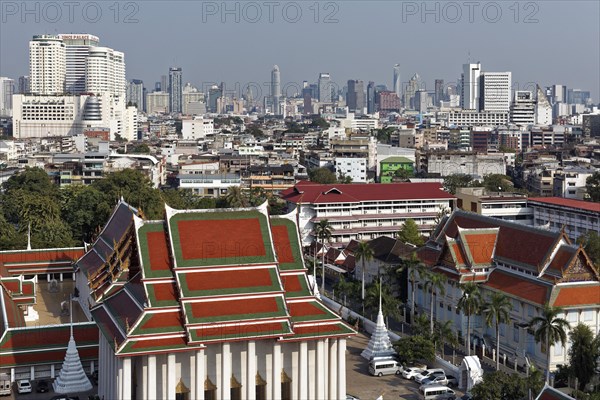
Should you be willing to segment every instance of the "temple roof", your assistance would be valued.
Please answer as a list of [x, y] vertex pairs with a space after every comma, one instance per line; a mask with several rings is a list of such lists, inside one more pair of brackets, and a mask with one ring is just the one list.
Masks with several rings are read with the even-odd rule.
[[[346, 336], [354, 333], [340, 318], [321, 303], [310, 292], [300, 245], [300, 239], [293, 215], [268, 216], [266, 205], [254, 208], [203, 210], [177, 210], [166, 207], [165, 220], [147, 221], [132, 214], [131, 230], [119, 224], [122, 235], [115, 243], [113, 254], [106, 256], [109, 261], [118, 252], [121, 257], [112, 263], [106, 261], [95, 270], [111, 272], [103, 275], [107, 280], [100, 283], [97, 272], [89, 275], [90, 285], [102, 291], [92, 311], [101, 331], [118, 355], [189, 350], [194, 347], [200, 348], [211, 342], [258, 339], [303, 340], [320, 337]], [[121, 266], [128, 266], [127, 275]], [[125, 249], [122, 243], [132, 243]], [[89, 252], [99, 253], [95, 247]]]

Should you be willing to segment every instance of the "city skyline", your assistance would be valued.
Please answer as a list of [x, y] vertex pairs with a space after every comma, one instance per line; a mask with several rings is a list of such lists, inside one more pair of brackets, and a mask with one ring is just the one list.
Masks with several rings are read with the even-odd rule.
[[[186, 33], [171, 29], [167, 36], [153, 26], [160, 25], [161, 12], [165, 11], [163, 3], [141, 3], [136, 14], [137, 23], [88, 23], [81, 18], [50, 23], [42, 18], [39, 23], [22, 23], [20, 18], [4, 13], [1, 31], [11, 33], [0, 35], [0, 75], [14, 79], [27, 74], [27, 44], [35, 34], [76, 32], [97, 35], [103, 45], [118, 49], [126, 54], [128, 80], [141, 79], [149, 89], [174, 64], [183, 69], [183, 82], [190, 82], [201, 89], [202, 84], [225, 82], [227, 87], [257, 83], [264, 88], [263, 95], [268, 94], [269, 70], [277, 63], [285, 76], [281, 83], [282, 91], [289, 84], [301, 85], [303, 81], [316, 82], [320, 72], [329, 72], [333, 82], [340, 86], [350, 78], [384, 84], [393, 90], [392, 67], [400, 63], [404, 85], [417, 72], [430, 90], [434, 90], [434, 79], [443, 79], [448, 84], [458, 81], [463, 63], [480, 61], [490, 71], [512, 71], [514, 89], [524, 90], [529, 81], [545, 86], [556, 84], [591, 91], [593, 100], [598, 102], [600, 90], [599, 64], [600, 52], [595, 46], [581, 46], [586, 62], [573, 62], [574, 37], [582, 42], [598, 36], [598, 4], [584, 1], [568, 8], [554, 2], [541, 3], [536, 14], [539, 23], [525, 23], [526, 10], [521, 10], [520, 23], [515, 23], [508, 6], [502, 10], [504, 18], [496, 24], [484, 21], [478, 13], [474, 22], [460, 21], [454, 24], [425, 15], [426, 22], [422, 24], [420, 15], [406, 15], [401, 5], [379, 2], [386, 6], [379, 9], [357, 2], [338, 4], [337, 23], [314, 23], [306, 5], [303, 19], [296, 24], [280, 20], [251, 23], [225, 18], [226, 22], [208, 16], [205, 23], [194, 23], [194, 19], [205, 18], [200, 5], [179, 2], [188, 12], [178, 14], [182, 26], [188, 26]], [[354, 24], [367, 22], [378, 19], [379, 35], [390, 35], [390, 40], [367, 45], [377, 57], [351, 57], [358, 49], [363, 48], [368, 35], [359, 35], [352, 41], [322, 40]], [[571, 27], [568, 37], [548, 37], [549, 29], [570, 19], [577, 18], [578, 23]], [[102, 18], [113, 18], [106, 8]], [[251, 27], [252, 36], [240, 35]], [[565, 49], [564, 56], [555, 49]], [[350, 64], [342, 53], [352, 58]], [[299, 27], [302, 35], [294, 35]], [[281, 33], [273, 37], [273, 29]], [[152, 60], [158, 55], [159, 63]]]

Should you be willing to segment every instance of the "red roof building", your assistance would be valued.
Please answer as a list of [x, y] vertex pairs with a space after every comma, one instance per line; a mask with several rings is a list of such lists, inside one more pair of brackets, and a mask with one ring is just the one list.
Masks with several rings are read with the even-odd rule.
[[[600, 317], [600, 274], [581, 246], [575, 245], [563, 231], [552, 231], [479, 215], [474, 213], [457, 210], [442, 221], [425, 246], [416, 251], [422, 262], [434, 272], [440, 273], [447, 277], [444, 294], [438, 294], [434, 308], [435, 318], [442, 321], [451, 320], [458, 331], [466, 332], [467, 317], [455, 311], [462, 293], [459, 284], [474, 282], [478, 284], [484, 299], [494, 292], [506, 294], [511, 301], [510, 324], [501, 324], [500, 351], [511, 361], [523, 365], [528, 360], [544, 369], [548, 355], [545, 348], [535, 342], [531, 330], [522, 329], [534, 316], [538, 315], [544, 305], [562, 307], [564, 316], [573, 327], [579, 323], [585, 323], [597, 334]], [[473, 335], [494, 342], [495, 328], [486, 326], [481, 315], [471, 317]], [[552, 368], [567, 361], [567, 350], [559, 343], [552, 346], [550, 353]], [[428, 312], [430, 295], [417, 289], [417, 306]]]
[[527, 199], [528, 207], [533, 210], [534, 226], [544, 226], [558, 230], [563, 229], [572, 241], [576, 241], [580, 236], [590, 232], [595, 232], [600, 234], [600, 203], [580, 200], [568, 199], [560, 197], [538, 197]]
[[436, 218], [441, 210], [452, 210], [455, 204], [455, 197], [444, 191], [440, 183], [403, 183], [381, 184], [335, 184], [325, 185], [302, 180], [292, 188], [281, 192], [281, 198], [288, 202], [288, 208], [296, 207], [303, 245], [309, 245], [314, 239], [312, 232], [314, 225], [324, 219], [328, 220], [333, 228], [332, 241], [334, 245], [350, 242], [352, 240], [369, 240], [386, 235], [392, 235], [399, 230], [407, 219], [413, 219], [423, 234], [427, 234], [434, 228]]
[[294, 216], [269, 216], [265, 206], [244, 209], [176, 210], [166, 207], [165, 220], [147, 221], [137, 216], [135, 210], [121, 202], [97, 240], [77, 264], [78, 277], [87, 285], [81, 288], [82, 297], [87, 295], [90, 311], [100, 330], [100, 352], [99, 395], [108, 398], [174, 398], [177, 388], [183, 385], [197, 398], [237, 398], [244, 390], [258, 398], [345, 398], [345, 339], [355, 332], [314, 296], [307, 278]]

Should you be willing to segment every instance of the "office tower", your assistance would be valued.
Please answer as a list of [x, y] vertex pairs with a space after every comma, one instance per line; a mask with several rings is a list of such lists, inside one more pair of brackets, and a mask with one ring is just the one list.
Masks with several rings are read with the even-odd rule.
[[463, 73], [461, 79], [461, 108], [475, 110], [479, 110], [480, 83], [481, 67], [480, 63], [470, 64], [463, 64]]
[[105, 47], [90, 47], [88, 55], [86, 59], [86, 77], [85, 92], [97, 94], [108, 93], [114, 96], [125, 97], [127, 85], [125, 75], [125, 68], [124, 53]]
[[183, 88], [182, 101], [182, 114], [187, 115], [199, 114], [199, 110], [205, 108], [205, 94], [200, 91], [190, 83], [188, 81]]
[[416, 90], [414, 98], [413, 103], [413, 108], [420, 113], [425, 113], [429, 104], [429, 94], [424, 90]]
[[376, 108], [375, 107], [375, 83], [372, 81], [370, 81], [367, 86], [367, 114], [371, 114], [375, 113]]
[[131, 103], [135, 105], [139, 111], [145, 111], [144, 98], [145, 100], [144, 93], [144, 89], [143, 80], [134, 79], [129, 82], [127, 92], [127, 104]]
[[171, 67], [169, 70], [169, 88], [170, 110], [171, 113], [182, 113], [182, 91], [183, 87], [182, 80], [182, 69], [179, 67]]
[[330, 74], [328, 73], [320, 73], [318, 80], [318, 96], [319, 102], [324, 103], [332, 103], [332, 88], [333, 90]]
[[306, 87], [302, 89], [303, 105], [303, 114], [306, 115], [312, 114], [312, 91], [310, 87]]
[[282, 114], [281, 105], [281, 88], [280, 71], [278, 66], [274, 64], [271, 74], [271, 93], [273, 109], [273, 114], [278, 115]]
[[24, 75], [26, 76], [20, 76], [18, 82], [18, 93], [21, 94], [25, 94], [30, 92], [30, 80], [28, 75]]
[[415, 73], [408, 83], [406, 89], [404, 93], [404, 108], [413, 110], [416, 109], [414, 99], [416, 92], [421, 89], [422, 84], [419, 74]]
[[435, 81], [434, 88], [435, 92], [434, 93], [434, 106], [439, 107], [441, 101], [445, 100], [444, 91], [444, 80], [442, 79], [436, 79]]
[[528, 91], [515, 91], [514, 99], [511, 105], [510, 116], [510, 122], [517, 125], [526, 126], [535, 124], [536, 118], [536, 103], [532, 92]]
[[308, 89], [310, 90], [311, 98], [313, 99], [317, 99], [318, 101], [319, 95], [319, 89], [318, 84], [313, 84], [315, 83], [308, 85]]
[[7, 117], [12, 116], [12, 108], [13, 110], [12, 101], [12, 97], [15, 89], [14, 80], [6, 77], [0, 77], [0, 117]]
[[211, 112], [217, 112], [217, 100], [221, 97], [223, 96], [223, 92], [222, 87], [215, 85], [214, 85], [209, 89], [209, 93], [208, 110]]
[[146, 96], [146, 109], [148, 114], [169, 113], [169, 97], [168, 93], [163, 92], [159, 92], [149, 93]]
[[362, 80], [348, 80], [347, 89], [346, 100], [346, 104], [350, 112], [354, 112], [361, 115], [364, 111], [365, 103], [364, 84]]
[[80, 94], [86, 92], [86, 78], [87, 58], [89, 54], [90, 48], [99, 46], [99, 37], [88, 34], [60, 34], [59, 37], [63, 42], [65, 46], [66, 73], [65, 82], [65, 92], [73, 94]]
[[168, 79], [167, 75], [163, 75], [161, 76], [160, 87], [160, 91], [168, 93], [169, 92], [170, 92], [168, 84]]
[[591, 100], [591, 96], [589, 91], [584, 91], [580, 89], [568, 89], [567, 92], [567, 103], [570, 104], [581, 104], [585, 105]]
[[66, 51], [64, 43], [58, 36], [52, 35], [35, 35], [29, 43], [30, 69], [30, 89], [31, 93], [41, 95], [54, 95], [64, 93], [65, 89], [66, 61]]
[[551, 91], [552, 99], [553, 103], [561, 102], [562, 103], [567, 103], [567, 87], [564, 85], [556, 85], [556, 84], [551, 87]]
[[510, 110], [511, 98], [511, 72], [482, 72], [480, 75], [480, 80], [479, 84], [480, 92], [479, 98], [480, 104], [478, 109], [479, 111], [502, 112], [507, 112]]
[[393, 91], [397, 94], [398, 98], [402, 98], [402, 88], [401, 75], [400, 66], [399, 64], [395, 64], [393, 70]]
[[162, 90], [162, 85], [160, 81], [156, 81], [158, 82], [155, 82], [154, 92], [161, 92]]
[[395, 92], [389, 91], [377, 91], [378, 107], [379, 111], [386, 112], [399, 112], [401, 107], [400, 99]]

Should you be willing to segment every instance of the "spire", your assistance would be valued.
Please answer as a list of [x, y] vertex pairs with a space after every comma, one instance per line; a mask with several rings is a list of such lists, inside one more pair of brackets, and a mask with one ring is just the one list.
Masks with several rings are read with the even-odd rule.
[[390, 357], [396, 354], [391, 343], [386, 326], [382, 310], [382, 299], [381, 276], [380, 278], [379, 311], [378, 311], [376, 327], [372, 334], [371, 338], [366, 349], [361, 354], [362, 357], [368, 360], [374, 357]]
[[29, 221], [28, 230], [28, 239], [27, 250], [31, 250], [31, 224]]
[[379, 313], [383, 314], [382, 313], [382, 290], [381, 279], [381, 275], [379, 278]]

